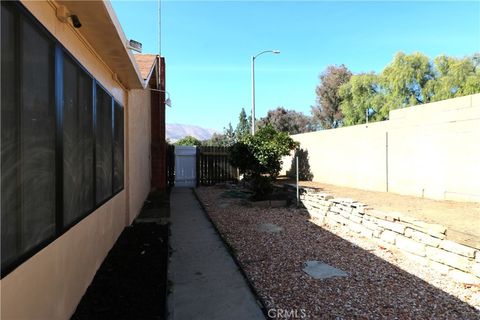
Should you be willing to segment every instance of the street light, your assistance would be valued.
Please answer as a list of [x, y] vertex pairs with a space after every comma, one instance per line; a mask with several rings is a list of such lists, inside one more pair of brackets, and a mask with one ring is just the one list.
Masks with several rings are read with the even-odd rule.
[[253, 136], [255, 133], [255, 59], [259, 56], [265, 53], [269, 53], [278, 54], [281, 52], [278, 50], [267, 50], [259, 53], [253, 56], [252, 57], [252, 64], [251, 62], [252, 68], [252, 117], [251, 132]]

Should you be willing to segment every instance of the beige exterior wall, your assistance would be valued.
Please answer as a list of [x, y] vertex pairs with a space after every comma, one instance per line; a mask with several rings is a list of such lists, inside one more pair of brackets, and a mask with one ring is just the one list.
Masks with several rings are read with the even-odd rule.
[[[315, 181], [374, 191], [387, 191], [402, 194], [441, 200], [472, 201], [480, 201], [480, 94], [390, 111], [390, 120], [366, 125], [360, 125], [291, 136], [301, 143], [301, 147], [309, 151], [309, 162]], [[289, 158], [284, 158], [284, 171], [289, 169], [291, 163]]]
[[146, 198], [150, 192], [151, 178], [151, 147], [150, 143], [151, 139], [151, 108], [150, 91], [146, 90], [131, 90], [129, 93], [129, 126], [128, 130], [129, 148], [128, 152], [129, 163], [127, 164], [129, 168], [129, 220], [130, 224], [139, 213]]
[[[148, 192], [150, 171], [149, 156], [150, 122], [149, 117], [150, 103], [141, 92], [130, 94], [116, 79], [114, 74], [96, 53], [70, 25], [62, 23], [56, 18], [54, 5], [45, 1], [21, 1], [27, 8], [65, 47], [125, 108], [125, 189], [73, 227], [60, 237], [14, 270], [0, 281], [1, 295], [0, 319], [68, 319], [72, 314], [99, 267], [127, 223], [132, 222]], [[132, 212], [128, 212], [131, 204]]]
[[76, 307], [108, 252], [125, 226], [123, 213], [125, 209], [125, 192], [122, 192], [72, 228], [62, 236], [20, 266], [1, 281], [1, 319], [68, 319], [74, 311]]

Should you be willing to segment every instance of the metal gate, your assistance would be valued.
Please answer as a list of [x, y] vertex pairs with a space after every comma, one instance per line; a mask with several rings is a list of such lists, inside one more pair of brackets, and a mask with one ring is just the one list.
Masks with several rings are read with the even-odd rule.
[[197, 148], [194, 146], [175, 146], [175, 186], [180, 187], [196, 187], [197, 182], [196, 171], [196, 160]]

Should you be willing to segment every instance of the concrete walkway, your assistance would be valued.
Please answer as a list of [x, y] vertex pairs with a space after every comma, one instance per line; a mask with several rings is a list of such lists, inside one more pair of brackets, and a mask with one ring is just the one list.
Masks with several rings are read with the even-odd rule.
[[239, 271], [220, 238], [202, 210], [191, 189], [183, 188], [173, 188], [171, 195], [171, 235], [170, 242], [172, 253], [169, 268], [169, 278], [172, 283], [172, 292], [169, 296], [169, 319], [175, 320], [192, 319], [207, 319], [211, 320], [220, 319], [265, 319], [262, 312], [244, 278]]

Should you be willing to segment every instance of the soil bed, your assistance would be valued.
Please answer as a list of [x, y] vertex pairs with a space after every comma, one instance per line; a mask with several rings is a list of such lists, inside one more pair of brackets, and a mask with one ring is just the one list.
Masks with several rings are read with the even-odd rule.
[[[306, 211], [292, 208], [257, 208], [246, 205], [238, 198], [225, 199], [225, 188], [213, 187], [197, 188], [197, 193], [212, 220], [231, 247], [246, 274], [268, 309], [282, 310], [300, 315], [306, 314], [310, 319], [480, 319], [480, 288], [458, 284], [428, 267], [421, 265], [398, 252], [390, 251], [363, 237], [334, 227], [321, 228], [309, 222]], [[344, 272], [349, 276], [315, 280], [303, 271], [306, 261], [321, 261]], [[277, 225], [279, 232], [266, 232], [259, 225]]]
[[165, 275], [167, 271], [166, 265], [168, 252], [167, 248], [168, 242], [168, 226], [163, 226], [153, 223], [139, 223], [127, 228], [123, 231], [118, 240], [97, 272], [92, 283], [78, 306], [72, 319], [164, 319], [165, 311], [165, 296], [166, 290]]
[[168, 197], [151, 194], [143, 209], [137, 221], [142, 221], [125, 228], [99, 269], [71, 319], [166, 319], [167, 272], [168, 256], [168, 240], [169, 228], [167, 224], [161, 224], [150, 221], [163, 222], [168, 216], [169, 212], [168, 205]]
[[[300, 181], [300, 186], [319, 188], [325, 192], [340, 197], [348, 197], [364, 203], [378, 210], [401, 212], [408, 215], [430, 223], [435, 223], [443, 225], [447, 228], [447, 239], [480, 249], [480, 203], [468, 202], [444, 201], [434, 200], [385, 192], [380, 192], [363, 190], [309, 181]], [[282, 179], [278, 179], [277, 184], [281, 185], [284, 183], [294, 184], [294, 180]]]

